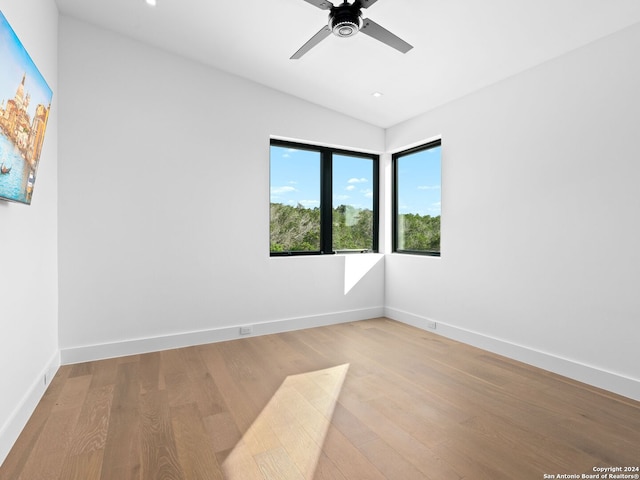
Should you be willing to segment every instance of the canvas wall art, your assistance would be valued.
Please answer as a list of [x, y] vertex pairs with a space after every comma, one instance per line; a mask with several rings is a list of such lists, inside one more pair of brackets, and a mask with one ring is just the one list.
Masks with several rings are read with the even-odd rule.
[[0, 10], [0, 199], [29, 204], [31, 203], [36, 176], [44, 141], [46, 128], [52, 101], [52, 92], [49, 87], [2, 12]]

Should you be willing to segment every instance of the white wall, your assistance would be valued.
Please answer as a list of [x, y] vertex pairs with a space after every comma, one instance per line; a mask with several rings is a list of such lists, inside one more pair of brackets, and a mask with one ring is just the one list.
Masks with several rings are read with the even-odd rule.
[[443, 135], [442, 258], [425, 258], [393, 254], [386, 258], [386, 303], [389, 316], [425, 327], [427, 317], [440, 323], [437, 331], [547, 368], [640, 399], [640, 192], [639, 91], [640, 79], [640, 24], [387, 130], [387, 149], [393, 151], [431, 136]]
[[54, 96], [31, 206], [0, 201], [0, 324], [0, 438], [0, 463], [4, 459], [45, 389], [43, 378], [46, 372], [51, 377], [59, 364], [57, 341], [57, 142], [58, 119], [57, 58], [57, 9], [53, 0], [0, 0], [0, 8], [53, 91]]
[[269, 136], [276, 135], [371, 151], [383, 151], [385, 131], [242, 79], [175, 56], [70, 18], [60, 17], [60, 63], [61, 107], [59, 192], [60, 268], [60, 345], [65, 362], [237, 336], [237, 325], [289, 320], [273, 325], [257, 325], [255, 334], [383, 314], [384, 266], [381, 255], [372, 256], [360, 282], [345, 294], [345, 279], [354, 263], [343, 256], [304, 258], [269, 258]]

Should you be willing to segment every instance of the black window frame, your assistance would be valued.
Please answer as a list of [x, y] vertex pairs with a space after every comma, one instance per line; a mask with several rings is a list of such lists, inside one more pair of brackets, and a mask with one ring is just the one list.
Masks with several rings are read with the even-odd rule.
[[[398, 236], [399, 232], [398, 225], [399, 212], [398, 181], [398, 160], [402, 157], [438, 147], [442, 147], [442, 142], [440, 138], [408, 149], [397, 152], [392, 155], [392, 252], [397, 253], [418, 255], [434, 257], [441, 257], [442, 245], [441, 241], [439, 251], [429, 250], [398, 249]], [[440, 235], [443, 229], [440, 224]], [[440, 160], [442, 168], [442, 156]], [[442, 213], [439, 218], [442, 219]], [[442, 179], [440, 183], [442, 186]]]
[[[378, 253], [379, 249], [379, 168], [380, 156], [376, 154], [342, 149], [271, 138], [269, 148], [270, 153], [273, 146], [311, 151], [320, 153], [320, 249], [316, 251], [302, 251], [270, 252], [270, 257], [308, 256], [313, 255], [330, 255], [346, 253]], [[345, 251], [333, 249], [333, 164], [333, 155], [342, 155], [372, 160], [373, 176], [372, 180], [373, 186], [373, 203], [372, 248]], [[268, 245], [271, 249], [271, 238]]]

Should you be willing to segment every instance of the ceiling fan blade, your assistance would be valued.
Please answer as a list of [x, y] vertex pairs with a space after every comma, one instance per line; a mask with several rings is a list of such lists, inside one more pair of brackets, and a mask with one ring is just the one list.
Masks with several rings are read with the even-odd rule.
[[319, 31], [309, 40], [295, 53], [289, 59], [298, 59], [319, 43], [328, 36], [329, 36], [332, 30], [326, 25]]
[[359, 1], [361, 8], [367, 8], [376, 3], [379, 0], [359, 0]]
[[403, 53], [406, 53], [414, 47], [370, 19], [364, 19], [363, 24], [360, 30], [363, 33], [393, 48]]
[[334, 6], [332, 3], [327, 0], [303, 0], [321, 9], [325, 10], [329, 10]]

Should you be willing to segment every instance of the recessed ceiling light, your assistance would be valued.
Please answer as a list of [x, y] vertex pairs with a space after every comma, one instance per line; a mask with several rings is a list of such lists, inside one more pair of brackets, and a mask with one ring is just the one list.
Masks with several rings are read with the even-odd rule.
[[378, 98], [383, 96], [384, 95], [380, 92], [379, 92], [375, 91], [377, 92], [372, 93], [372, 96]]
[[156, 6], [156, 0], [146, 0], [146, 3], [151, 6]]

